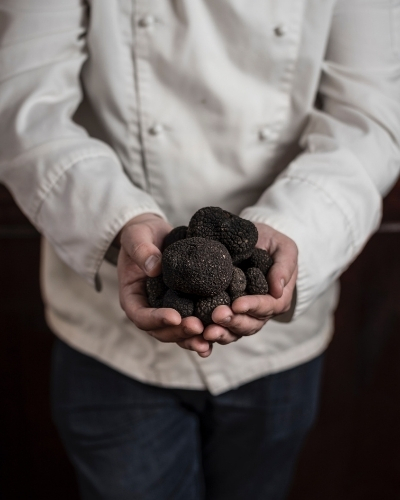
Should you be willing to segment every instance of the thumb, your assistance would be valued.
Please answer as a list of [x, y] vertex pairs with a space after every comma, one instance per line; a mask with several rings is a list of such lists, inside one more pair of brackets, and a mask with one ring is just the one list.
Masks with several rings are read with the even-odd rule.
[[121, 236], [121, 244], [132, 260], [145, 274], [151, 277], [155, 277], [161, 273], [161, 259], [162, 255], [160, 250], [154, 243], [154, 235], [152, 230], [145, 224], [138, 224], [127, 227]]
[[278, 249], [274, 255], [274, 262], [268, 274], [269, 293], [276, 299], [282, 297], [284, 289], [288, 283], [292, 280], [293, 275], [297, 275], [297, 247], [292, 241], [288, 239], [287, 244], [282, 244], [278, 246]]

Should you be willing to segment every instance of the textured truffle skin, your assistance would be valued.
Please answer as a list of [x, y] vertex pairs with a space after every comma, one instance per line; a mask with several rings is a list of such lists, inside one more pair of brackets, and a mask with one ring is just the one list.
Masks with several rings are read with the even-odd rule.
[[252, 254], [249, 258], [245, 260], [240, 263], [240, 268], [245, 271], [252, 267], [260, 268], [265, 277], [273, 263], [273, 259], [265, 249], [255, 248]]
[[162, 307], [163, 302], [163, 298], [168, 289], [163, 280], [163, 276], [161, 275], [155, 277], [147, 277], [146, 282], [146, 289], [148, 301], [150, 306], [157, 308]]
[[230, 296], [232, 302], [238, 298], [246, 294], [246, 288], [247, 282], [245, 274], [240, 268], [234, 267], [233, 271], [232, 280], [229, 286], [227, 291]]
[[205, 327], [213, 323], [212, 318], [212, 313], [215, 308], [220, 305], [231, 305], [231, 300], [227, 292], [223, 292], [213, 297], [207, 297], [199, 299], [196, 303], [195, 308], [195, 316], [199, 318], [202, 322]]
[[228, 287], [232, 279], [233, 267], [228, 250], [219, 242], [196, 237], [178, 241], [170, 245], [164, 252], [162, 258], [162, 265], [164, 282], [167, 286], [175, 291], [207, 297], [217, 295]]
[[181, 316], [183, 318], [193, 315], [194, 311], [194, 301], [191, 299], [175, 292], [173, 290], [169, 289], [164, 296], [162, 307], [171, 308], [175, 309]]
[[268, 293], [268, 284], [264, 275], [260, 269], [253, 267], [247, 270], [245, 274], [246, 274], [247, 284], [246, 293], [249, 295], [263, 295]]
[[187, 226], [179, 226], [173, 229], [172, 229], [170, 233], [164, 238], [163, 245], [163, 250], [164, 250], [170, 245], [175, 242], [186, 238], [187, 230]]
[[250, 257], [254, 249], [258, 239], [258, 232], [256, 226], [251, 222], [222, 209], [218, 207], [204, 207], [196, 212], [192, 217], [189, 224], [187, 234], [188, 237], [201, 237], [218, 241], [222, 243], [228, 250], [232, 258], [234, 264]]

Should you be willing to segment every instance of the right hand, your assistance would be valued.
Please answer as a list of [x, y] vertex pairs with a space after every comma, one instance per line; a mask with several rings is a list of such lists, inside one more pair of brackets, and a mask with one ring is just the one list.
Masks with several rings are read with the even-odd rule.
[[290, 309], [293, 297], [298, 271], [298, 250], [294, 241], [284, 234], [265, 224], [256, 223], [258, 234], [257, 247], [267, 250], [274, 262], [268, 274], [269, 293], [265, 295], [247, 295], [240, 297], [234, 301], [231, 307], [220, 305], [213, 311], [212, 318], [215, 324], [209, 325], [203, 333], [203, 337], [211, 342], [217, 342], [224, 345], [234, 342], [244, 336], [249, 336], [256, 333], [272, 318], [282, 314]]
[[162, 342], [176, 342], [180, 347], [195, 351], [202, 357], [208, 357], [212, 350], [212, 344], [203, 338], [202, 334], [204, 329], [201, 321], [195, 317], [182, 318], [178, 312], [170, 308], [151, 308], [148, 303], [146, 294], [145, 281], [147, 276], [154, 277], [161, 273], [161, 249], [164, 237], [173, 229], [166, 221], [154, 214], [146, 213], [132, 219], [124, 226], [119, 235], [119, 241], [121, 245], [118, 261], [118, 275], [120, 303], [128, 318], [139, 328]]

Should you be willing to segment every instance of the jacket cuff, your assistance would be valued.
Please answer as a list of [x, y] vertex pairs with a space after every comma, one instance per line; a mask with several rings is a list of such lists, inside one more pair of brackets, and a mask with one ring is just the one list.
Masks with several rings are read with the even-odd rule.
[[315, 185], [304, 180], [291, 177], [281, 177], [267, 191], [256, 205], [245, 209], [241, 212], [240, 216], [253, 222], [264, 223], [294, 240], [298, 248], [298, 277], [296, 285], [297, 296], [293, 316], [294, 320], [305, 311], [340, 275], [348, 266], [360, 249], [354, 240], [354, 234], [346, 214], [326, 192]]
[[121, 168], [117, 168], [113, 156], [101, 155], [83, 157], [64, 171], [47, 193], [36, 215], [35, 222], [39, 230], [44, 234], [60, 257], [77, 273], [98, 290], [101, 286], [97, 273], [107, 251], [116, 235], [129, 220], [144, 213], [152, 213], [158, 215], [166, 220], [166, 217], [151, 196], [133, 185]]

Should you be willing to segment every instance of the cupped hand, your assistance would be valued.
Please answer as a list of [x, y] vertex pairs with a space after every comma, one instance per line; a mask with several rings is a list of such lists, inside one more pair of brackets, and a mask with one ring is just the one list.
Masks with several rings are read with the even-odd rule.
[[203, 338], [202, 333], [204, 328], [200, 320], [194, 317], [181, 318], [180, 314], [172, 308], [153, 308], [149, 306], [146, 295], [145, 282], [147, 276], [154, 277], [161, 273], [161, 250], [164, 237], [173, 229], [166, 221], [154, 214], [144, 214], [132, 219], [122, 229], [119, 236], [119, 240], [121, 247], [118, 260], [118, 274], [120, 303], [127, 316], [136, 326], [162, 342], [174, 342], [183, 348], [195, 351], [202, 357], [210, 356], [212, 349], [212, 344]]
[[203, 333], [204, 339], [221, 344], [228, 344], [235, 341], [244, 336], [252, 335], [258, 332], [268, 320], [289, 310], [292, 302], [298, 271], [298, 254], [297, 247], [293, 240], [269, 226], [261, 223], [256, 223], [259, 235], [256, 246], [268, 251], [274, 262], [268, 273], [267, 279], [270, 292], [266, 295], [246, 295], [235, 300], [231, 306], [218, 306], [214, 311], [212, 317], [215, 324], [209, 325]]

